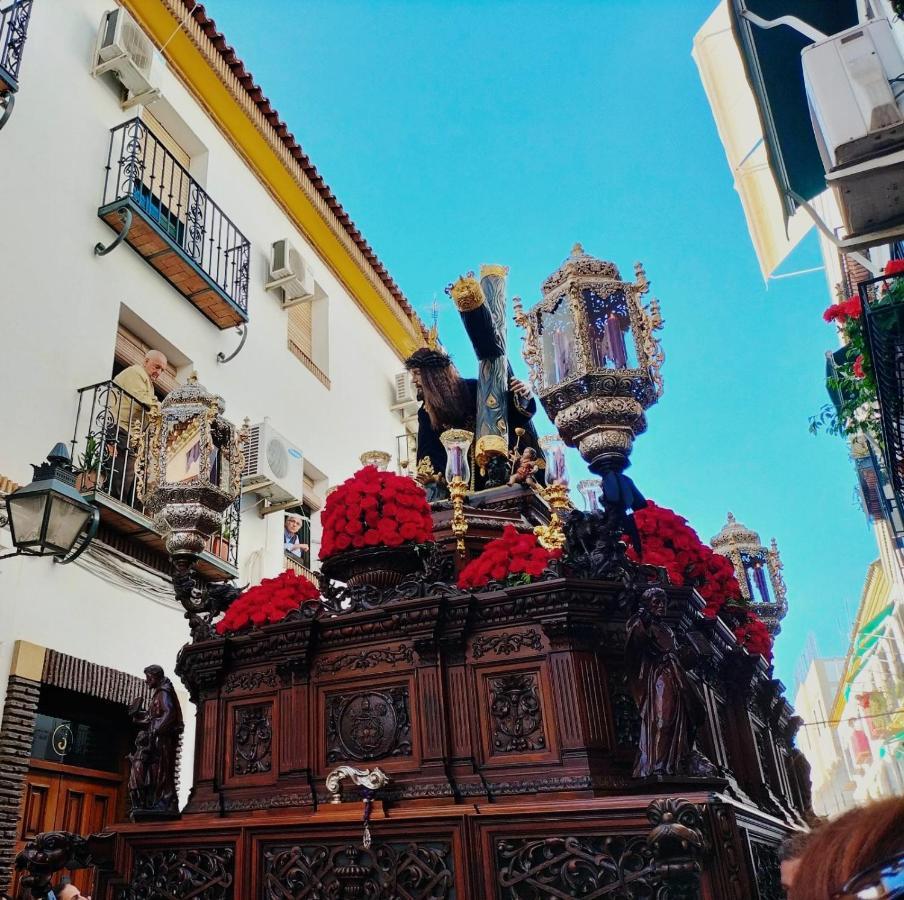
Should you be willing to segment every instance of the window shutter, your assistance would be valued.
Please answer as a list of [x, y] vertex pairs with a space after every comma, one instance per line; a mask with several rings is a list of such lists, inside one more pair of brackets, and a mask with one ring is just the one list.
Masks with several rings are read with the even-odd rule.
[[[151, 133], [143, 136], [141, 151], [144, 166], [141, 179], [151, 197], [145, 200], [150, 205], [149, 211], [160, 219], [160, 224], [169, 225], [172, 230], [179, 231], [175, 222], [185, 222], [189, 200], [189, 175], [190, 157], [167, 130], [148, 110], [144, 108], [141, 117]], [[170, 235], [178, 240], [178, 234]]]
[[287, 309], [288, 327], [288, 335], [289, 349], [297, 354], [301, 354], [304, 361], [312, 362], [312, 304], [307, 302], [297, 304]]

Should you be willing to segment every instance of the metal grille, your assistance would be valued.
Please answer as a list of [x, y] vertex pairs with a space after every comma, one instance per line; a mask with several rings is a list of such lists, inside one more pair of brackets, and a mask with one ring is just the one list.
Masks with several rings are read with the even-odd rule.
[[[16, 90], [21, 62], [33, 0], [16, 0], [12, 4], [0, 10], [0, 81], [7, 83], [10, 89]], [[9, 77], [4, 79], [4, 74]]]
[[138, 117], [112, 128], [106, 171], [102, 209], [127, 200], [193, 263], [205, 273], [231, 302], [247, 315], [250, 242], [179, 162], [161, 139]]

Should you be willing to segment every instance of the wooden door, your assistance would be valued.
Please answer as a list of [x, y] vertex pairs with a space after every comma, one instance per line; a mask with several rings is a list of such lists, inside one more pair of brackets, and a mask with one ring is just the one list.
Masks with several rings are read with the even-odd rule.
[[[123, 779], [121, 775], [77, 768], [56, 763], [32, 759], [26, 777], [24, 797], [17, 826], [16, 853], [39, 832], [60, 830], [86, 835], [97, 832], [118, 819], [123, 789]], [[80, 871], [71, 876], [82, 893], [91, 896], [94, 878], [93, 870]], [[14, 877], [11, 895], [16, 896], [18, 878]]]

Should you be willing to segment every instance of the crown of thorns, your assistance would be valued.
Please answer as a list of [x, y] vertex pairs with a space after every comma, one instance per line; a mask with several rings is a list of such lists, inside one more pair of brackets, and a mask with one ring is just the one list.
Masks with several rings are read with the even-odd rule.
[[420, 368], [432, 368], [436, 369], [445, 368], [451, 365], [451, 361], [450, 357], [441, 351], [428, 348], [421, 348], [413, 353], [405, 362], [406, 369]]

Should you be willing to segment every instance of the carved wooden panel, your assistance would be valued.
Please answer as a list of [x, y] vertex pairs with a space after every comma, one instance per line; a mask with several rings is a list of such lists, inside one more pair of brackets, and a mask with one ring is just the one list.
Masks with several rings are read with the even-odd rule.
[[273, 703], [262, 703], [237, 706], [233, 707], [234, 722], [233, 739], [232, 774], [236, 776], [258, 775], [270, 772], [272, 767], [272, 740], [273, 736], [272, 717]]
[[758, 900], [781, 900], [786, 896], [781, 884], [780, 865], [776, 845], [751, 840], [750, 844], [753, 867], [755, 875]]
[[233, 900], [233, 888], [234, 850], [228, 847], [214, 847], [192, 848], [181, 847], [173, 849], [138, 850], [134, 859], [129, 885], [120, 895], [121, 900], [183, 900], [190, 897], [194, 900]]
[[326, 760], [329, 765], [342, 760], [376, 760], [388, 757], [406, 757], [412, 755], [411, 726], [409, 707], [409, 691], [407, 686], [392, 686], [366, 691], [335, 693], [326, 696]]
[[496, 839], [494, 852], [495, 896], [500, 900], [534, 900], [540, 898], [603, 897], [643, 898], [661, 896], [652, 875], [644, 872], [653, 860], [644, 835], [600, 834], [558, 834], [550, 837], [524, 836]]
[[494, 753], [517, 753], [546, 751], [547, 743], [540, 697], [540, 690], [537, 672], [521, 672], [488, 677], [491, 741], [492, 748]]
[[641, 724], [640, 717], [636, 703], [628, 691], [626, 679], [624, 672], [610, 672], [609, 685], [609, 697], [612, 710], [613, 725], [616, 745], [636, 747], [639, 741]]
[[408, 900], [451, 900], [454, 896], [454, 866], [451, 843], [444, 841], [421, 841], [417, 843], [398, 841], [377, 842], [367, 851], [357, 843], [316, 843], [273, 846], [264, 850], [261, 900], [312, 900], [316, 897], [331, 898], [404, 898]]

